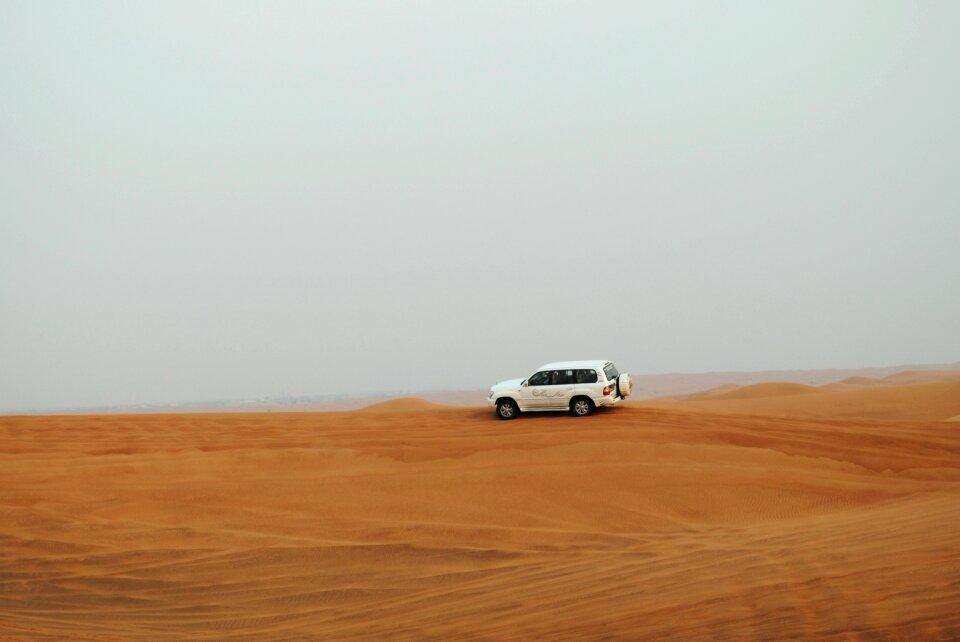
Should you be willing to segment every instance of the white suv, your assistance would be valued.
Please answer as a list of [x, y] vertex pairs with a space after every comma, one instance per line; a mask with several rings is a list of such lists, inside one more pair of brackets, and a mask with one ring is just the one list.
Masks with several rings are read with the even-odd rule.
[[589, 416], [597, 406], [613, 406], [630, 394], [632, 380], [629, 374], [619, 372], [612, 362], [600, 360], [549, 363], [541, 367], [527, 379], [514, 379], [498, 383], [491, 388], [488, 397], [488, 405], [496, 407], [497, 416], [501, 419], [514, 419], [520, 412], [535, 411], [568, 410], [575, 416]]

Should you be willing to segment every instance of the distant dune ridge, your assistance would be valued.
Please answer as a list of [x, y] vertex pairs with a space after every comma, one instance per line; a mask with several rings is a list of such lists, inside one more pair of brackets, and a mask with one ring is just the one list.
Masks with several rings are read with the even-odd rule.
[[[632, 364], [619, 364], [633, 373], [634, 385], [630, 400], [664, 400], [708, 396], [729, 392], [741, 387], [761, 383], [793, 383], [833, 389], [845, 389], [877, 385], [897, 385], [909, 383], [930, 383], [960, 379], [960, 361], [959, 363], [851, 369], [737, 372], [637, 374]], [[393, 393], [364, 397], [319, 395], [281, 399], [257, 399], [199, 404], [158, 404], [36, 412], [32, 411], [25, 414], [71, 414], [154, 413], [294, 412], [337, 411], [356, 409], [391, 399], [413, 395], [418, 398], [444, 405], [463, 406], [485, 406], [488, 388], [473, 390]], [[504, 374], [517, 377], [521, 374], [514, 372]], [[20, 412], [9, 412], [5, 414], [24, 414]]]
[[816, 393], [820, 391], [818, 388], [802, 384], [776, 382], [772, 383], [766, 383], [754, 384], [736, 388], [712, 397], [716, 399], [748, 399], [775, 396], [791, 396], [795, 395]]
[[828, 389], [845, 389], [897, 385], [905, 385], [925, 383], [937, 383], [955, 381], [960, 381], [960, 371], [954, 370], [905, 370], [880, 378], [858, 376], [845, 379], [823, 386]]
[[418, 398], [410, 397], [401, 397], [382, 401], [360, 408], [357, 412], [371, 412], [369, 413], [382, 412], [386, 413], [393, 412], [417, 412], [447, 408], [449, 407]]
[[[654, 406], [672, 402], [711, 399], [719, 400], [761, 398], [807, 394], [838, 390], [854, 390], [925, 383], [960, 382], [960, 370], [938, 365], [904, 369], [888, 368], [873, 368], [854, 370], [775, 371], [766, 372], [634, 375], [635, 387], [630, 401], [654, 400]], [[305, 406], [302, 410], [343, 410], [368, 407], [373, 408], [385, 403], [384, 410], [401, 411], [406, 405], [415, 410], [418, 406], [408, 397], [373, 397]], [[422, 402], [430, 401], [441, 407], [454, 406], [484, 406], [486, 401], [486, 390], [439, 392], [416, 396]], [[828, 404], [813, 412], [816, 403], [811, 403], [808, 411], [800, 410], [808, 416], [831, 416], [828, 408], [837, 407], [838, 416], [874, 416], [877, 412], [868, 412], [864, 415], [854, 413], [857, 404]], [[913, 413], [908, 402], [900, 404], [899, 418], [930, 417], [930, 412]], [[720, 383], [707, 389], [690, 389], [705, 382], [722, 381], [728, 379], [743, 381], [747, 383]], [[770, 414], [774, 409], [772, 404], [762, 404], [757, 408], [759, 414]], [[879, 373], [883, 376], [850, 375], [840, 380], [836, 378], [853, 372]], [[731, 403], [728, 411], [749, 413], [749, 407], [735, 410]], [[670, 390], [668, 395], [655, 395], [656, 390]], [[272, 410], [293, 410], [297, 407], [281, 407]], [[712, 410], [711, 406], [699, 406], [699, 410]], [[864, 399], [865, 408], [869, 409], [870, 399]], [[960, 364], [950, 364], [957, 369]], [[800, 383], [799, 379], [812, 383]]]
[[[728, 384], [690, 395], [650, 400], [628, 401], [632, 406], [637, 404], [650, 408], [688, 409], [698, 411], [744, 414], [830, 418], [868, 418], [906, 420], [949, 421], [960, 412], [960, 371], [905, 371], [881, 378], [860, 378], [852, 385], [837, 386], [831, 383], [821, 387], [788, 382], [769, 382], [740, 386]], [[375, 402], [360, 408], [360, 412], [411, 412], [454, 408], [449, 405], [412, 397], [399, 397]]]
[[830, 385], [820, 388], [790, 384], [760, 384], [736, 389], [720, 394], [635, 402], [649, 408], [668, 408], [727, 413], [792, 417], [846, 418], [863, 418], [905, 420], [946, 421], [960, 413], [960, 378], [938, 383], [916, 383], [908, 385], [892, 385], [892, 382], [915, 380], [911, 375], [889, 379], [881, 383], [838, 389]]

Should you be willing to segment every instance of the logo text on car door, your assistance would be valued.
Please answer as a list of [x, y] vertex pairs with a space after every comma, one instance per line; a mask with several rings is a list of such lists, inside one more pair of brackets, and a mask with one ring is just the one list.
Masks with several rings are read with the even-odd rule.
[[554, 392], [548, 389], [539, 389], [535, 388], [532, 392], [533, 396], [538, 397], [559, 397], [564, 395], [564, 391], [558, 391]]

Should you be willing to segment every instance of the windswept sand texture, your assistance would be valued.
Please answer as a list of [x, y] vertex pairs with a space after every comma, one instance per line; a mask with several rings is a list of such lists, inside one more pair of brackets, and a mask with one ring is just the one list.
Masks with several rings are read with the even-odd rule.
[[[0, 640], [419, 640], [423, 639], [618, 640], [686, 639], [909, 640], [960, 639], [960, 438], [955, 424], [945, 422], [770, 418], [623, 407], [582, 419], [542, 414], [500, 423], [488, 409], [441, 408], [403, 399], [366, 412], [0, 418]], [[811, 401], [822, 392], [787, 397]]]

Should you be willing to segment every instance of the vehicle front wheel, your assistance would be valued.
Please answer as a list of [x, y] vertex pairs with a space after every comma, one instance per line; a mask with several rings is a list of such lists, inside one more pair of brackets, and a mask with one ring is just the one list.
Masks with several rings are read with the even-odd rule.
[[496, 409], [498, 418], [502, 420], [510, 420], [516, 418], [519, 414], [519, 409], [514, 401], [507, 399], [497, 401]]
[[571, 414], [578, 417], [587, 416], [593, 412], [594, 408], [592, 401], [584, 397], [578, 397], [572, 400], [570, 408]]

